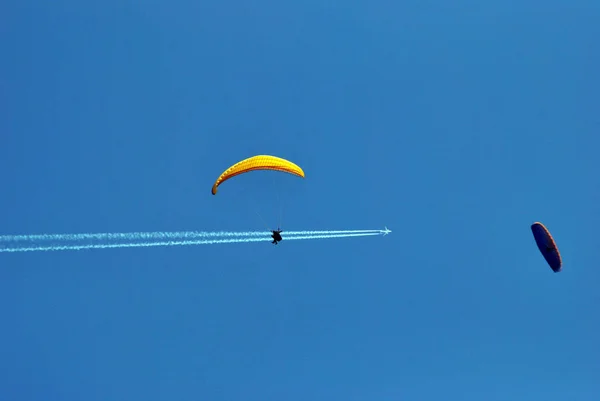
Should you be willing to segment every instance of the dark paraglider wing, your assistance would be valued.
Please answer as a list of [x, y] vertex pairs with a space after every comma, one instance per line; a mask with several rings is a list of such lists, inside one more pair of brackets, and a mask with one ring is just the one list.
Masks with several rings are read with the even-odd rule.
[[534, 238], [538, 248], [548, 264], [554, 272], [560, 272], [562, 269], [562, 259], [560, 253], [556, 244], [548, 229], [540, 222], [535, 222], [531, 227]]

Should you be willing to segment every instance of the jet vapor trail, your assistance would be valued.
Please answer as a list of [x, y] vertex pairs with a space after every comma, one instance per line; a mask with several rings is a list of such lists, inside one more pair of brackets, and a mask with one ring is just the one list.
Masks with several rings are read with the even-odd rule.
[[[239, 232], [223, 231], [213, 232], [191, 231], [167, 232], [156, 231], [156, 232], [103, 233], [60, 234], [9, 235], [0, 236], [0, 244], [3, 242], [39, 242], [43, 241], [54, 242], [72, 241], [101, 240], [111, 241], [122, 240], [134, 241], [147, 240], [193, 240], [213, 238], [252, 237], [257, 237], [270, 236], [272, 232], [262, 231], [245, 231]], [[328, 235], [347, 234], [370, 233], [382, 233], [382, 230], [323, 230], [319, 231], [294, 231], [284, 232], [285, 236], [308, 235]]]
[[[66, 244], [46, 245], [14, 246], [0, 248], [0, 252], [24, 252], [47, 251], [77, 250], [96, 249], [123, 248], [146, 247], [169, 246], [210, 245], [214, 244], [235, 243], [265, 242], [271, 241], [271, 237], [261, 237], [256, 235], [237, 238], [204, 239], [188, 240], [180, 238], [179, 240], [111, 243]], [[343, 238], [385, 235], [391, 231], [387, 230], [364, 230], [364, 233], [360, 230], [338, 231], [338, 234], [320, 234], [298, 235], [299, 232], [292, 232], [296, 234], [284, 240], [305, 240], [324, 239]], [[260, 233], [262, 235], [271, 233]], [[65, 241], [64, 237], [60, 239]], [[207, 234], [215, 234], [213, 233], [204, 233]], [[78, 239], [74, 241], [82, 241]]]

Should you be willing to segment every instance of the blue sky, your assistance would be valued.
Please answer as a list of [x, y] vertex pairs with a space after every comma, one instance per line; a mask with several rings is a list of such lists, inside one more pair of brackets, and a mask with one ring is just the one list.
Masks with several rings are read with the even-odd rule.
[[[263, 401], [354, 400], [597, 400], [600, 388], [598, 225], [600, 196], [598, 178], [600, 59], [598, 48], [600, 5], [597, 1], [503, 2], [283, 1], [159, 2], [106, 1], [100, 2], [10, 0], [2, 5], [0, 84], [0, 176], [4, 190], [0, 200], [1, 234], [265, 229], [255, 210], [275, 225], [277, 206], [282, 203], [284, 230], [392, 228], [387, 237], [269, 243], [0, 255], [0, 392], [4, 400], [259, 400]], [[255, 154], [276, 154], [300, 164], [306, 180], [258, 173], [226, 183], [215, 198], [208, 192], [218, 174], [233, 162]], [[538, 252], [529, 227], [535, 221], [544, 222], [556, 240], [563, 256], [564, 271], [554, 275]]]

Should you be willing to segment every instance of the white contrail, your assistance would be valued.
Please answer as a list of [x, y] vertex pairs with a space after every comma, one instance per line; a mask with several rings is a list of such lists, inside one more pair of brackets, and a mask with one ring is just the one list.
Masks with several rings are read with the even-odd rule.
[[[130, 242], [114, 243], [69, 244], [18, 246], [0, 248], [0, 252], [24, 252], [47, 251], [80, 250], [93, 249], [125, 248], [142, 247], [173, 246], [179, 246], [202, 245], [232, 243], [239, 243], [262, 242], [271, 241], [270, 237], [247, 236], [249, 237], [212, 239], [181, 240], [163, 241]], [[286, 241], [293, 240], [301, 240], [324, 239], [359, 237], [381, 235], [385, 233], [381, 230], [371, 230], [367, 232], [345, 232], [338, 234], [323, 234], [297, 235], [285, 238]], [[62, 240], [65, 240], [63, 236]]]
[[[224, 231], [211, 232], [195, 231], [163, 232], [158, 231], [156, 232], [103, 233], [60, 234], [7, 235], [0, 236], [0, 243], [5, 242], [53, 242], [74, 241], [97, 240], [113, 241], [120, 240], [134, 241], [151, 240], [192, 240], [218, 238], [247, 237], [257, 237], [270, 236], [271, 232], [263, 231], [244, 231], [240, 232]], [[284, 232], [285, 236], [308, 235], [328, 235], [347, 234], [370, 233], [382, 233], [382, 230], [323, 230], [319, 231], [294, 231]]]

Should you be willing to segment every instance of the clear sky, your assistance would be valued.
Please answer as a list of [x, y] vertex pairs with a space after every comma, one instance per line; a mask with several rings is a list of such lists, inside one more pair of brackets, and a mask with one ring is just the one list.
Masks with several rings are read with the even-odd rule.
[[[599, 183], [600, 3], [596, 0], [554, 1], [296, 1], [141, 1], [7, 0], [0, 7], [0, 181], [0, 234], [208, 230], [265, 230], [257, 212], [275, 226], [278, 205], [283, 205], [283, 230], [392, 228], [387, 237], [286, 242], [179, 247], [0, 254], [0, 400], [110, 401], [115, 400], [172, 401], [367, 401], [390, 400], [533, 401], [596, 401], [600, 398]], [[213, 181], [229, 164], [255, 154], [277, 154], [301, 165], [307, 179], [260, 173], [225, 183], [216, 197], [209, 194]], [[564, 260], [564, 272], [553, 274], [534, 244], [529, 225], [541, 220], [555, 237]]]

